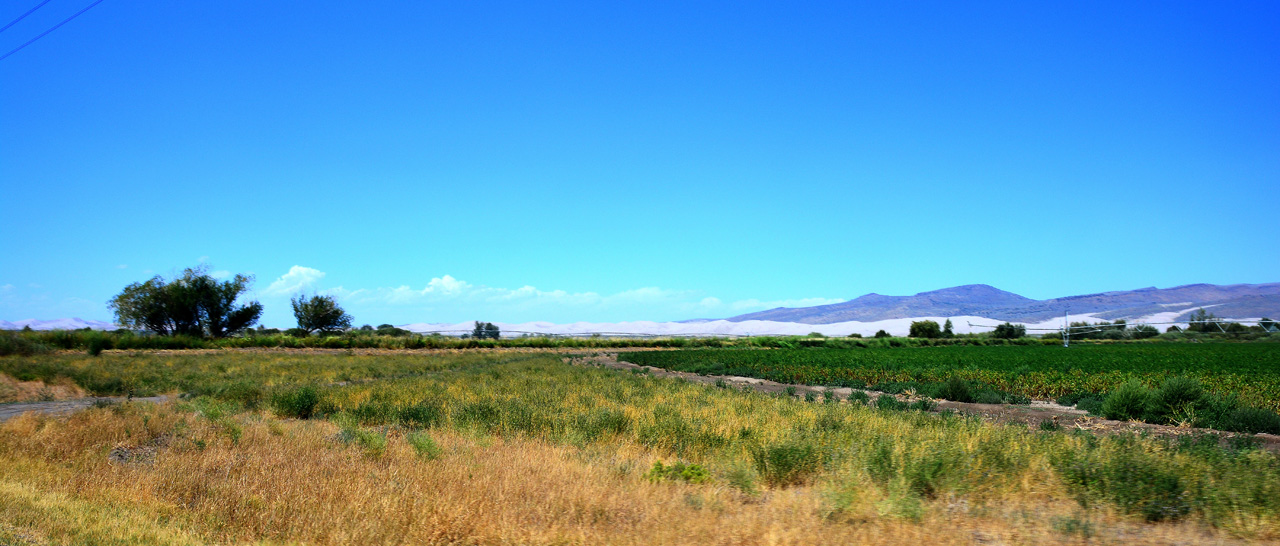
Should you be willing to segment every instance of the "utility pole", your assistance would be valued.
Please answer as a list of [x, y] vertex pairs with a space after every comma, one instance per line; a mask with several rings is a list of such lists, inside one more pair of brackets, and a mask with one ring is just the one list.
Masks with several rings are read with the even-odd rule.
[[1069, 333], [1070, 329], [1069, 324], [1069, 311], [1064, 311], [1064, 317], [1063, 336], [1064, 348], [1069, 348]]

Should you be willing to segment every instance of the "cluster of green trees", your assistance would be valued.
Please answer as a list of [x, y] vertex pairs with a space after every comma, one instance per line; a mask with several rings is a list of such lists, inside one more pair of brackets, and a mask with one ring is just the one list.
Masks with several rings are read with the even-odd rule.
[[[239, 274], [228, 280], [218, 280], [209, 273], [209, 265], [185, 269], [178, 278], [170, 279], [156, 276], [144, 282], [130, 284], [109, 302], [117, 323], [131, 330], [148, 331], [167, 336], [187, 336], [197, 338], [220, 338], [255, 332], [251, 329], [261, 316], [264, 307], [257, 301], [237, 303], [253, 282], [253, 277]], [[292, 335], [304, 337], [316, 332], [325, 333], [343, 332], [351, 328], [352, 317], [341, 308], [333, 296], [299, 294], [290, 300], [299, 327], [288, 331]], [[256, 333], [268, 332], [260, 325]]]
[[475, 321], [473, 330], [471, 334], [465, 334], [461, 337], [465, 339], [491, 339], [495, 340], [500, 339], [500, 328], [495, 324], [487, 322]]
[[[1188, 319], [1188, 325], [1184, 332], [1215, 334], [1224, 334], [1239, 335], [1253, 333], [1267, 333], [1280, 332], [1280, 324], [1266, 317], [1262, 318], [1256, 326], [1246, 326], [1239, 323], [1227, 321], [1202, 308], [1191, 314]], [[1175, 332], [1181, 330], [1176, 326], [1170, 326], [1168, 332]]]

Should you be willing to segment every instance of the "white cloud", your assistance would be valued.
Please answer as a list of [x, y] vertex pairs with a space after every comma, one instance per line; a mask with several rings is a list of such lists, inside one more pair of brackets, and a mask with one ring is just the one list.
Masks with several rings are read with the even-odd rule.
[[117, 269], [121, 269], [121, 270], [129, 268], [127, 264], [121, 264], [116, 266]]
[[410, 285], [370, 288], [322, 287], [325, 272], [303, 266], [293, 266], [288, 272], [272, 282], [260, 293], [265, 297], [288, 296], [305, 290], [336, 296], [349, 311], [358, 316], [379, 316], [388, 321], [402, 320], [410, 322], [428, 320], [452, 320], [444, 317], [485, 316], [503, 320], [593, 320], [607, 316], [622, 320], [678, 319], [726, 316], [779, 306], [793, 307], [836, 303], [844, 300], [824, 298], [812, 298], [774, 301], [744, 300], [729, 303], [700, 291], [667, 289], [653, 286], [625, 290], [609, 294], [587, 291], [543, 290], [528, 284], [514, 289], [479, 285], [447, 275], [432, 278], [417, 287]]
[[290, 268], [289, 272], [274, 281], [264, 290], [264, 294], [274, 296], [284, 296], [310, 289], [321, 279], [325, 276], [324, 272], [312, 268], [296, 265]]
[[227, 278], [231, 276], [231, 272], [226, 270], [217, 270], [209, 273], [210, 276], [216, 279], [223, 279]]
[[0, 292], [8, 292], [12, 290], [13, 290], [14, 286], [11, 284], [3, 284], [5, 285], [0, 285]]

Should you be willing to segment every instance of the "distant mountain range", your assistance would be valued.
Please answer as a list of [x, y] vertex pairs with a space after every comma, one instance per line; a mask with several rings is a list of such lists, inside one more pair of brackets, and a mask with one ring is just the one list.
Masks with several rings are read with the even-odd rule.
[[75, 318], [63, 318], [65, 319], [42, 320], [32, 319], [22, 320], [11, 322], [0, 319], [0, 330], [20, 330], [27, 326], [34, 330], [73, 330], [87, 328], [98, 330], [114, 330], [119, 327], [108, 322]]
[[757, 320], [811, 324], [827, 324], [853, 321], [868, 322], [918, 317], [976, 316], [1010, 322], [1042, 322], [1065, 314], [1091, 314], [1100, 319], [1131, 319], [1157, 316], [1166, 320], [1183, 320], [1194, 310], [1202, 307], [1220, 317], [1239, 319], [1268, 317], [1280, 318], [1280, 283], [1227, 285], [1195, 284], [1165, 289], [1148, 288], [1039, 300], [1035, 300], [983, 284], [967, 285], [921, 293], [911, 296], [888, 296], [872, 293], [842, 303], [800, 308], [778, 308], [736, 316], [724, 320], [737, 322]]

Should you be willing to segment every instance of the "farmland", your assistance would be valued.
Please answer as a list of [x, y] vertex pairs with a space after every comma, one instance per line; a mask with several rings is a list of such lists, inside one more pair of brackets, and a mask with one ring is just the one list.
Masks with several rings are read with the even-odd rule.
[[1039, 399], [1052, 399], [1071, 394], [1109, 392], [1134, 379], [1154, 387], [1169, 377], [1180, 376], [1198, 379], [1211, 393], [1238, 395], [1241, 403], [1274, 410], [1280, 409], [1280, 344], [1265, 343], [1226, 343], [1080, 344], [1067, 349], [1057, 346], [1034, 345], [933, 347], [858, 350], [812, 349], [752, 351], [742, 350], [695, 350], [620, 354], [621, 359], [638, 364], [694, 373], [756, 377], [787, 383], [863, 387], [909, 382], [942, 382], [954, 377], [990, 386], [997, 390]]
[[[809, 544], [821, 542], [970, 544], [976, 541], [1076, 544], [1122, 537], [1151, 544], [1280, 539], [1280, 458], [1244, 443], [1224, 445], [1210, 435], [1175, 440], [1029, 429], [960, 416], [885, 409], [847, 401], [808, 401], [600, 368], [550, 353], [493, 351], [382, 354], [212, 351], [207, 353], [56, 355], [0, 358], [2, 373], [26, 378], [61, 377], [89, 390], [118, 389], [186, 395], [162, 405], [127, 403], [91, 408], [64, 418], [27, 414], [0, 426], [0, 543], [287, 543], [321, 544], [421, 543], [426, 544]], [[739, 350], [681, 354], [734, 357]]]

